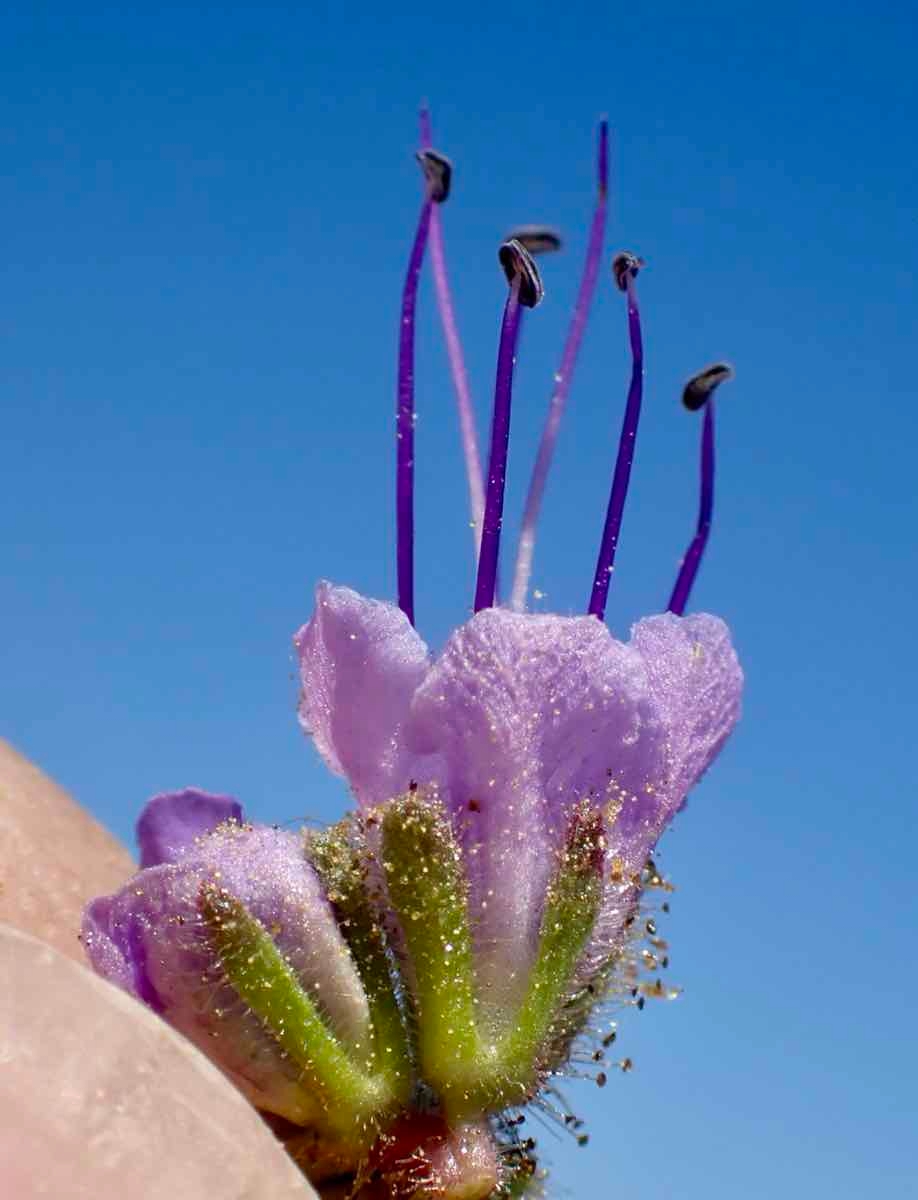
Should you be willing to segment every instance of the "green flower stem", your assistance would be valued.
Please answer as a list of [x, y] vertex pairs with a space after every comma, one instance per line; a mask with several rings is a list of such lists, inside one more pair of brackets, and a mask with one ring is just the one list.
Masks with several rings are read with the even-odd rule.
[[384, 931], [370, 904], [366, 888], [366, 850], [359, 827], [347, 818], [325, 832], [314, 834], [306, 840], [306, 853], [323, 884], [327, 897], [334, 908], [340, 929], [357, 967], [368, 1000], [372, 1026], [372, 1043], [365, 1062], [366, 1069], [372, 1073], [379, 1072], [387, 1079], [395, 1097], [402, 1102], [407, 1101], [411, 1081], [409, 1052], [403, 1018], [393, 987]]
[[483, 1052], [477, 1026], [473, 962], [466, 883], [461, 856], [445, 813], [435, 797], [412, 792], [389, 803], [382, 811], [382, 863], [390, 902], [398, 917], [413, 978], [414, 1019], [419, 1067], [423, 1077], [438, 1093], [450, 1118], [474, 1107], [469, 1095], [481, 1073]]
[[356, 1130], [369, 1130], [377, 1116], [391, 1105], [390, 1088], [382, 1078], [369, 1076], [354, 1061], [328, 1027], [264, 927], [233, 895], [215, 885], [203, 884], [199, 896], [199, 908], [213, 946], [235, 991], [262, 1021], [266, 1029], [297, 1064], [321, 1099], [328, 1128], [353, 1141]]

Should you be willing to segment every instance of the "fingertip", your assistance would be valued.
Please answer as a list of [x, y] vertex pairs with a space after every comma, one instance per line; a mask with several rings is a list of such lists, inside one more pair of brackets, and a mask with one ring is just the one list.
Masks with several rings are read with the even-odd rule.
[[213, 1200], [316, 1200], [316, 1196], [257, 1113], [203, 1055], [142, 1006], [55, 949], [15, 929], [0, 925], [0, 959], [5, 977], [0, 984], [0, 1193], [22, 1200], [92, 1198], [96, 1200]]

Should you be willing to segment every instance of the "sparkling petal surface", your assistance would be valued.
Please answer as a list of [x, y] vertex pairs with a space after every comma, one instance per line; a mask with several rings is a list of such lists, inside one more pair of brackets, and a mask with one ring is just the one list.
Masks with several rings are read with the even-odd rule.
[[642, 619], [633, 627], [629, 647], [643, 659], [647, 682], [666, 737], [652, 804], [623, 808], [609, 833], [609, 855], [620, 857], [624, 882], [609, 878], [595, 931], [580, 966], [579, 981], [583, 982], [622, 944], [626, 921], [636, 905], [640, 893], [627, 879], [641, 868], [664, 830], [716, 755], [739, 718], [743, 677], [726, 624], [719, 618], [703, 613], [683, 617], [668, 613]]
[[664, 824], [684, 802], [686, 796], [717, 755], [740, 716], [743, 675], [726, 624], [719, 618], [705, 613], [680, 617], [668, 613], [641, 619], [632, 630], [632, 644], [646, 663], [650, 687], [668, 728], [666, 801], [662, 812]]
[[555, 863], [566, 813], [575, 800], [592, 795], [600, 807], [619, 815], [625, 837], [634, 840], [657, 823], [657, 786], [664, 764], [665, 731], [651, 693], [643, 656], [615, 640], [603, 624], [591, 617], [532, 616], [489, 608], [455, 632], [413, 700], [407, 743], [420, 753], [441, 758], [444, 774], [439, 783], [466, 846], [481, 977], [493, 1002], [504, 1008], [516, 1001], [535, 947], [546, 883]]

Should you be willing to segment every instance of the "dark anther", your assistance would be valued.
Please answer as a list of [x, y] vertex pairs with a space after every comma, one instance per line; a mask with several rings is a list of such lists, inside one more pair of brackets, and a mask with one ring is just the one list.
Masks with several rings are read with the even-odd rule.
[[621, 251], [613, 257], [612, 270], [616, 284], [621, 291], [626, 291], [629, 279], [633, 279], [644, 265], [644, 260], [630, 251]]
[[501, 244], [499, 251], [499, 260], [509, 283], [513, 284], [519, 278], [519, 302], [526, 307], [535, 308], [544, 297], [544, 290], [539, 271], [531, 254], [521, 242], [513, 238]]
[[596, 1082], [597, 1086], [601, 1088], [605, 1087], [607, 1080], [607, 1076], [605, 1072], [599, 1072], [596, 1077]]
[[432, 149], [427, 149], [416, 152], [416, 157], [425, 175], [431, 199], [438, 204], [445, 202], [449, 195], [451, 183], [452, 169], [452, 163], [447, 157]]
[[695, 375], [686, 383], [682, 398], [684, 406], [690, 411], [697, 411], [703, 407], [712, 393], [722, 382], [732, 379], [734, 375], [733, 368], [727, 363], [716, 363], [707, 367]]
[[517, 226], [508, 236], [508, 240], [515, 240], [519, 242], [528, 250], [531, 255], [535, 255], [560, 251], [562, 247], [562, 240], [560, 235], [556, 230], [549, 226], [534, 224]]

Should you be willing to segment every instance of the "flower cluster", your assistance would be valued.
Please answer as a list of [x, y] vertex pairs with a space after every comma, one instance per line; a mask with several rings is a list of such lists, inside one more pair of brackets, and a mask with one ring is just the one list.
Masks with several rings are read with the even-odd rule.
[[[644, 362], [634, 281], [642, 262], [628, 253], [614, 259], [615, 280], [625, 294], [634, 367], [588, 612], [580, 617], [525, 613], [536, 517], [596, 278], [605, 222], [608, 132], [600, 126], [597, 206], [583, 279], [530, 490], [510, 607], [497, 603], [496, 584], [515, 354], [522, 313], [542, 298], [535, 253], [556, 248], [552, 231], [521, 229], [500, 248], [509, 291], [501, 335], [488, 470], [483, 476], [446, 275], [439, 207], [450, 193], [450, 163], [430, 147], [426, 116], [420, 154], [426, 188], [403, 295], [399, 361], [397, 491], [399, 604], [391, 605], [324, 582], [318, 587], [314, 615], [295, 637], [302, 686], [299, 719], [329, 767], [349, 782], [357, 809], [328, 830], [299, 833], [249, 824], [235, 799], [190, 790], [151, 800], [138, 823], [142, 869], [117, 895], [94, 900], [85, 913], [84, 940], [94, 968], [156, 1011], [200, 1046], [278, 1127], [313, 1180], [347, 1176], [357, 1196], [474, 1200], [521, 1194], [532, 1185], [536, 1163], [514, 1117], [562, 1070], [597, 1005], [621, 984], [642, 889], [659, 880], [648, 861], [659, 836], [720, 749], [738, 717], [742, 679], [727, 627], [713, 615], [682, 615], [710, 530], [713, 496], [713, 392], [728, 368], [709, 368], [689, 382], [686, 406], [705, 409], [700, 518], [666, 612], [639, 620], [627, 641], [616, 640], [603, 620], [640, 413]], [[417, 286], [428, 239], [460, 409], [478, 556], [475, 613], [433, 655], [413, 626], [414, 316]]]

